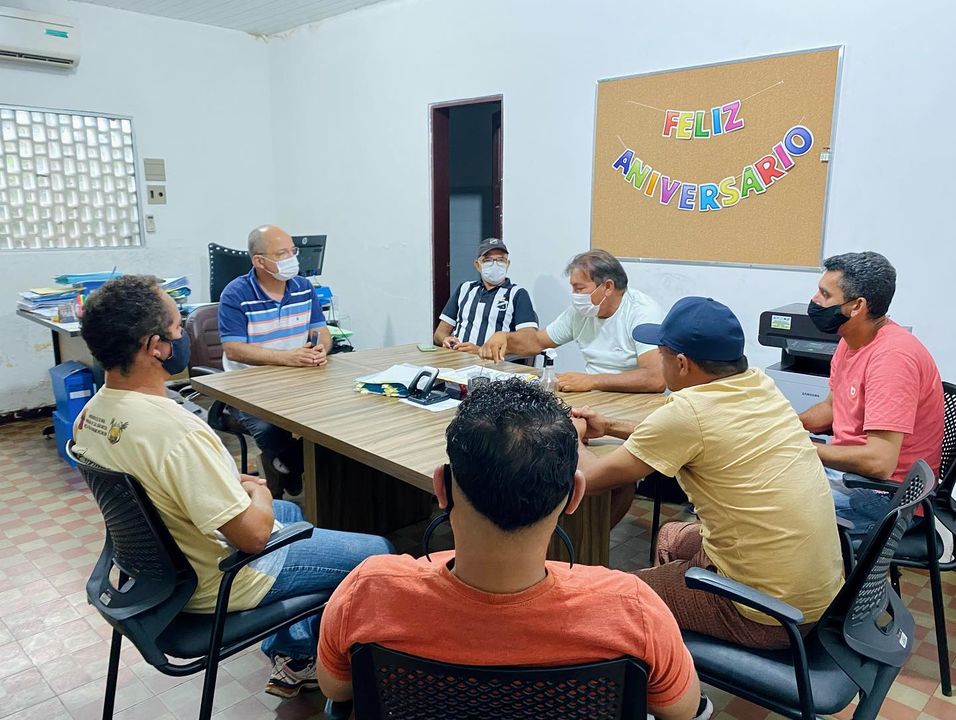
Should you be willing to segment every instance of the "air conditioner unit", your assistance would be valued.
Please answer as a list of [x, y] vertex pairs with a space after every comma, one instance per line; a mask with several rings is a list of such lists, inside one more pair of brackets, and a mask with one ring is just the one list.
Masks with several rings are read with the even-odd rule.
[[74, 21], [66, 18], [48, 16], [19, 9], [0, 6], [0, 60], [69, 69], [75, 67], [80, 60], [78, 32]]

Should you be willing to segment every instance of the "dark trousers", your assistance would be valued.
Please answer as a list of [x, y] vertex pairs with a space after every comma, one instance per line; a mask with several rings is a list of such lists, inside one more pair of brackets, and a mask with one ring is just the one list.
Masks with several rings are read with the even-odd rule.
[[[301, 440], [295, 439], [290, 432], [245, 412], [232, 408], [231, 410], [254, 439], [261, 452], [260, 471], [264, 473], [274, 497], [281, 498], [283, 489], [287, 489], [294, 495], [301, 491], [301, 475], [303, 471], [303, 452]], [[278, 472], [272, 462], [275, 457], [289, 469], [289, 473], [283, 474]]]

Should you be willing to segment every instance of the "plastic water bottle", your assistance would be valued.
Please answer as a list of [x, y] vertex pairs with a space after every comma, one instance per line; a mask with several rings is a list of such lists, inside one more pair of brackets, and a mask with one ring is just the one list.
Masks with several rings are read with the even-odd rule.
[[554, 362], [556, 354], [553, 349], [547, 349], [542, 353], [544, 360], [543, 372], [539, 382], [542, 389], [553, 393], [557, 391], [557, 382], [555, 373]]

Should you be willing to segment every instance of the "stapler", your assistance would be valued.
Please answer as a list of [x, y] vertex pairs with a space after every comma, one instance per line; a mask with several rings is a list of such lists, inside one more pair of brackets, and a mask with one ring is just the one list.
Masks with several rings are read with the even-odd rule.
[[449, 398], [448, 394], [442, 390], [433, 389], [439, 372], [437, 368], [426, 366], [414, 377], [408, 388], [409, 392], [407, 399], [411, 402], [422, 405], [429, 405], [443, 401]]

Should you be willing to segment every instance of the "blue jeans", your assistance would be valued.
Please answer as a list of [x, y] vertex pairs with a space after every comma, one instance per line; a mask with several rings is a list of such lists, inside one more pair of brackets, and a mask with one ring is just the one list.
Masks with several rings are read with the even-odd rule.
[[884, 518], [892, 498], [891, 494], [862, 488], [847, 488], [843, 483], [843, 472], [824, 467], [829, 481], [837, 515], [854, 523], [854, 529], [849, 531], [851, 535], [858, 536], [866, 535], [872, 528]]
[[[388, 540], [378, 536], [321, 529], [314, 529], [311, 537], [289, 545], [285, 562], [272, 587], [260, 603], [260, 606], [283, 599], [334, 588], [345, 578], [348, 573], [368, 556], [394, 553], [394, 548]], [[265, 639], [261, 646], [262, 651], [272, 659], [278, 654], [300, 659], [316, 657], [317, 648], [318, 615], [298, 622]], [[276, 519], [284, 525], [304, 520], [301, 509], [292, 502], [277, 500], [272, 503]]]

